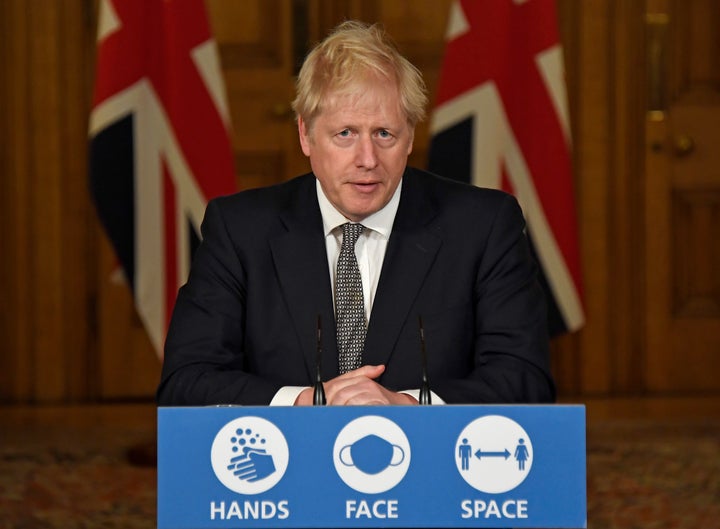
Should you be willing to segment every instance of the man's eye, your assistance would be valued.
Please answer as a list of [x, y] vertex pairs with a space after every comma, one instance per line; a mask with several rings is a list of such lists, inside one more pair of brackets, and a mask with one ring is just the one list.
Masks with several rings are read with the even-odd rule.
[[381, 138], [389, 138], [391, 137], [391, 133], [388, 131], [383, 129], [383, 130], [378, 131], [378, 136]]
[[338, 136], [343, 137], [348, 137], [351, 135], [351, 131], [348, 129], [344, 129], [338, 133]]

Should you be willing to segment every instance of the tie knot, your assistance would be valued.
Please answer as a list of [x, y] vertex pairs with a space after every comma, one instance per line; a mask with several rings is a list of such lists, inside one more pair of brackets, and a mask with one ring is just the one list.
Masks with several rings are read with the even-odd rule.
[[342, 225], [343, 235], [343, 245], [348, 244], [353, 247], [357, 241], [360, 235], [364, 229], [364, 225], [357, 223], [346, 223]]

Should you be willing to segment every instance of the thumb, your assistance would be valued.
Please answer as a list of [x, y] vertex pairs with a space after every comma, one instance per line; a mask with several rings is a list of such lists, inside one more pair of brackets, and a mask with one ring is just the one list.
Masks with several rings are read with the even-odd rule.
[[359, 373], [369, 378], [374, 379], [380, 376], [385, 370], [385, 364], [380, 364], [378, 365], [366, 365], [361, 367], [360, 370], [363, 372]]

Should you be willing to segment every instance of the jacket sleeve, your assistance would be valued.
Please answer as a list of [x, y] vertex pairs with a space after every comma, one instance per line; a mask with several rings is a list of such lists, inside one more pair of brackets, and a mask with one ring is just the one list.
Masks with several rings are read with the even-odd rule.
[[524, 231], [525, 223], [519, 206], [513, 197], [506, 195], [498, 208], [490, 227], [476, 275], [473, 296], [473, 364], [466, 378], [438, 380], [433, 389], [448, 403], [530, 403], [551, 402], [555, 400], [555, 387], [550, 373], [548, 336], [545, 295], [537, 279], [537, 267]]
[[188, 281], [179, 291], [166, 339], [164, 362], [157, 397], [159, 405], [268, 404], [281, 385], [265, 378], [251, 374], [246, 368], [247, 360], [244, 350], [247, 283], [243, 263], [231, 239], [218, 200], [209, 202], [202, 226], [203, 240], [196, 251]]

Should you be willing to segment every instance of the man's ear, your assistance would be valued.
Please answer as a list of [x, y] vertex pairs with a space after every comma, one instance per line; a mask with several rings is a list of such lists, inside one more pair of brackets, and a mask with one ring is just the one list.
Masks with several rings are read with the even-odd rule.
[[298, 121], [297, 119], [299, 138], [300, 142], [303, 153], [307, 156], [310, 156], [310, 145], [311, 141], [306, 123], [302, 116], [298, 116]]

